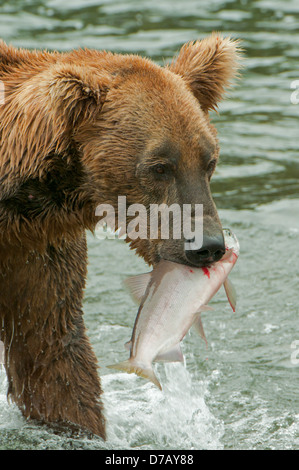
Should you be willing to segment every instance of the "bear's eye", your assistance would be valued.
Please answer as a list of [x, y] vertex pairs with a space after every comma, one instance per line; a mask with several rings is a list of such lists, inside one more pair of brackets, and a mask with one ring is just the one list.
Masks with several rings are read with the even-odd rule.
[[166, 170], [165, 166], [161, 164], [159, 164], [155, 166], [154, 169], [155, 173], [160, 174], [158, 175], [162, 175], [165, 174]]
[[210, 177], [211, 177], [216, 167], [216, 160], [214, 159], [215, 160], [211, 160], [208, 165], [207, 170], [208, 173]]
[[163, 163], [154, 163], [149, 166], [149, 169], [153, 178], [157, 180], [162, 182], [167, 181], [171, 178], [173, 177], [173, 173], [174, 169], [173, 166], [169, 162], [165, 163], [161, 162]]

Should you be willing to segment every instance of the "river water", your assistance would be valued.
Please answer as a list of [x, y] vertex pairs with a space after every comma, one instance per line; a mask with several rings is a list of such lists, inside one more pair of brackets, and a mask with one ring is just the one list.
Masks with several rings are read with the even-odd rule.
[[241, 255], [231, 275], [238, 293], [237, 313], [231, 312], [223, 290], [219, 291], [211, 303], [215, 311], [203, 313], [202, 317], [209, 345], [207, 350], [203, 341], [192, 330], [183, 343], [185, 364], [157, 365], [157, 373], [163, 386], [162, 393], [151, 384], [133, 375], [111, 372], [106, 365], [125, 359], [128, 355], [122, 345], [129, 339], [137, 309], [120, 283], [126, 276], [147, 271], [145, 264], [130, 251], [124, 242], [116, 240], [101, 241], [89, 234], [89, 270], [85, 301], [85, 319], [91, 341], [100, 363], [109, 438], [105, 444], [99, 438], [73, 437], [55, 434], [51, 430], [25, 421], [16, 407], [6, 402], [6, 374], [0, 370], [0, 449], [294, 449], [299, 448], [299, 353], [298, 305], [299, 269], [297, 258], [299, 242], [299, 147], [298, 138], [299, 106], [292, 82], [299, 79], [299, 5], [297, 0], [229, 0], [225, 1], [169, 0], [64, 0], [11, 0], [0, 2], [0, 34], [3, 39], [17, 46], [65, 50], [81, 46], [146, 55], [161, 64], [169, 60], [184, 42], [203, 37], [214, 30], [241, 39], [245, 54], [243, 77], [213, 118], [219, 132], [221, 159], [212, 183], [213, 194], [224, 225], [233, 229], [240, 241]]

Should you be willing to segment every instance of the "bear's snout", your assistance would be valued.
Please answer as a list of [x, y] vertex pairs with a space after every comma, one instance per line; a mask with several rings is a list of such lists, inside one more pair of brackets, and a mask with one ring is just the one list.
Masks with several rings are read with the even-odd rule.
[[[212, 263], [220, 260], [225, 253], [225, 249], [223, 233], [215, 236], [204, 236], [203, 241], [202, 247], [199, 249], [186, 249], [185, 254], [187, 261], [196, 266], [200, 267], [208, 265]], [[187, 242], [192, 243], [193, 240], [187, 240]]]

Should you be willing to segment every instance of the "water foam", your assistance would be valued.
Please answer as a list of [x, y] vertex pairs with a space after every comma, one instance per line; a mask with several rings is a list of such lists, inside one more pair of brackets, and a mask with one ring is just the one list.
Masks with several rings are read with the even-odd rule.
[[26, 442], [31, 435], [33, 448], [66, 448], [76, 446], [81, 448], [124, 449], [223, 449], [221, 439], [224, 433], [224, 424], [214, 416], [207, 405], [205, 399], [207, 392], [208, 382], [201, 381], [194, 379], [182, 364], [173, 363], [156, 365], [156, 372], [163, 387], [163, 391], [158, 390], [154, 385], [132, 374], [120, 373], [109, 374], [102, 376], [108, 439], [105, 443], [100, 438], [88, 439], [71, 439], [66, 436], [56, 436], [52, 434], [51, 429], [41, 428], [25, 420], [16, 406], [7, 402], [7, 380], [4, 368], [0, 368], [0, 434], [8, 446], [12, 432], [16, 433], [17, 439], [16, 447], [23, 448], [32, 447]]
[[22, 416], [16, 405], [8, 403], [7, 398], [7, 389], [8, 385], [7, 382], [7, 378], [4, 367], [3, 365], [0, 365], [0, 430], [3, 429], [3, 430], [20, 428], [24, 423]]
[[222, 422], [215, 418], [206, 403], [207, 383], [195, 381], [185, 367], [181, 364], [173, 363], [157, 366], [157, 373], [162, 384], [163, 392], [159, 391], [155, 386], [135, 376], [122, 373], [110, 374], [103, 377], [103, 383], [106, 413], [108, 424], [108, 448], [161, 449], [223, 449], [221, 438], [224, 432], [224, 427]]

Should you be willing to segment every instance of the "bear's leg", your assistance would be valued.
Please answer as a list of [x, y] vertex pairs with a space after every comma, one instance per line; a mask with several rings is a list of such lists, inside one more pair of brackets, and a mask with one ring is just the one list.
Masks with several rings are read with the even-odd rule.
[[1, 338], [5, 345], [5, 364], [9, 385], [8, 394], [21, 410], [25, 417], [36, 419], [49, 424], [53, 423], [65, 425], [72, 423], [105, 439], [105, 423], [101, 398], [102, 391], [97, 371], [97, 361], [85, 332], [81, 306], [86, 274], [86, 243], [84, 234], [81, 239], [72, 243], [64, 243], [59, 247], [49, 247], [43, 256], [33, 251], [16, 257], [6, 264], [5, 281], [2, 285], [1, 313], [3, 317]]

